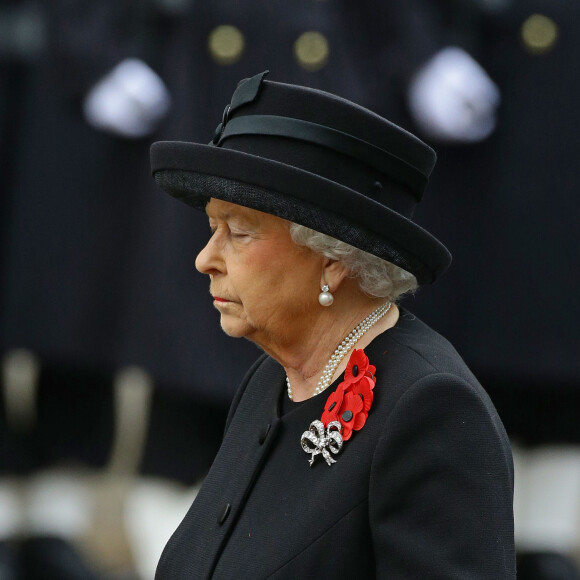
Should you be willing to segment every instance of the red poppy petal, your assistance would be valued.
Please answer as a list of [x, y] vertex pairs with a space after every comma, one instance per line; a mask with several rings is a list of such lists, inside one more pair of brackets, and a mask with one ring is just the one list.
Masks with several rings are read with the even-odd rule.
[[375, 383], [376, 383], [376, 379], [371, 379], [370, 377], [366, 376], [365, 375], [364, 381], [360, 381], [363, 382], [367, 385], [370, 390], [374, 389]]
[[352, 385], [351, 391], [354, 393], [362, 393], [363, 395], [372, 391], [372, 389], [374, 386], [372, 380], [365, 376], [364, 379]]
[[[362, 349], [355, 349], [351, 355], [347, 364], [345, 372], [345, 381], [350, 382], [360, 379], [358, 378], [365, 373], [368, 367], [368, 359], [366, 355]], [[357, 369], [357, 373], [355, 377], [353, 374], [353, 369], [356, 365]]]
[[364, 373], [365, 372], [367, 371], [369, 367], [369, 358], [365, 353], [365, 351], [361, 349], [360, 352], [360, 363]]
[[366, 385], [358, 383], [353, 385], [352, 386], [352, 394], [358, 396], [362, 396], [363, 400], [365, 396], [366, 396], [371, 392], [367, 385]]
[[377, 381], [369, 378], [368, 377], [366, 381], [365, 381], [368, 386], [369, 390], [373, 390], [375, 386], [376, 382]]
[[366, 423], [367, 415], [365, 412], [361, 412], [356, 415], [352, 429], [356, 431], [361, 430], [365, 423]]
[[338, 414], [333, 412], [331, 413], [325, 411], [322, 415], [321, 420], [321, 421], [326, 427], [330, 422], [334, 421], [338, 421]]
[[349, 410], [355, 415], [363, 410], [364, 404], [363, 399], [355, 393], [349, 392], [345, 396], [345, 403], [344, 407]]
[[343, 428], [341, 433], [343, 441], [345, 441], [349, 440], [352, 434], [352, 430], [350, 427], [346, 426], [343, 425]]
[[361, 393], [357, 393], [363, 402], [363, 410], [364, 412], [368, 412], [371, 408], [374, 397], [374, 392], [369, 390], [368, 392]]
[[342, 403], [344, 395], [344, 390], [338, 389], [332, 393], [328, 398], [325, 404], [325, 412], [332, 413], [337, 413]]
[[363, 349], [355, 349], [354, 353], [355, 352], [357, 356], [359, 361], [365, 368], [365, 370], [368, 366], [369, 361], [367, 356]]
[[347, 370], [346, 372], [345, 370], [344, 381], [344, 385], [345, 383], [348, 387], [351, 383], [356, 382], [356, 378], [351, 375], [353, 374], [348, 374]]

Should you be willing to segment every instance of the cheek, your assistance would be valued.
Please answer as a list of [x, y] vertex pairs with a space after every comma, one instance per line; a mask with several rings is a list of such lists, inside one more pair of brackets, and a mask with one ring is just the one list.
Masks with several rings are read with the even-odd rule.
[[255, 245], [242, 255], [239, 258], [236, 262], [236, 268], [240, 275], [259, 286], [272, 283], [280, 278], [288, 267], [288, 260], [283, 251], [277, 245], [264, 242]]
[[311, 261], [304, 260], [303, 256], [299, 255], [296, 259], [288, 260], [273, 259], [259, 272], [260, 283], [255, 286], [261, 292], [264, 303], [274, 309], [281, 309], [288, 313], [301, 313], [308, 309], [314, 303], [318, 304], [317, 297], [319, 292], [318, 285], [320, 274], [319, 268], [314, 268]]
[[272, 297], [278, 295], [284, 283], [269, 262], [262, 257], [253, 254], [231, 263], [228, 266], [228, 276], [230, 288], [235, 296], [241, 303], [244, 317], [254, 318], [271, 310], [272, 302]]
[[254, 245], [227, 268], [232, 283], [240, 294], [240, 298], [248, 308], [256, 306], [272, 314], [274, 309], [302, 310], [312, 302], [317, 303], [321, 270], [320, 260], [311, 253], [297, 248], [292, 242], [274, 243], [270, 239], [265, 242]]

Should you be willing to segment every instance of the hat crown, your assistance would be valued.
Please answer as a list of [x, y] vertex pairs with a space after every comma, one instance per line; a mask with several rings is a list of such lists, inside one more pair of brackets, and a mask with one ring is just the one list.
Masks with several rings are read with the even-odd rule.
[[339, 183], [392, 208], [410, 218], [425, 188], [436, 159], [434, 151], [420, 140], [403, 129], [367, 109], [340, 97], [315, 89], [264, 80], [265, 72], [240, 82], [216, 131], [213, 143], [218, 146], [252, 154], [293, 166]]
[[[370, 110], [344, 98], [318, 89], [265, 80], [266, 72], [240, 82], [232, 97], [230, 114], [247, 114], [281, 115], [324, 125], [368, 141], [377, 146], [388, 151], [392, 149], [401, 153], [401, 158], [415, 166], [428, 177], [437, 161], [434, 150], [414, 135]], [[245, 105], [249, 105], [242, 111], [236, 111]]]

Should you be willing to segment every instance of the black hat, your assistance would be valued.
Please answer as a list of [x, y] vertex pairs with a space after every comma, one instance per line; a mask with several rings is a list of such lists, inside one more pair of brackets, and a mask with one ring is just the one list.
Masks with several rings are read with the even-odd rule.
[[203, 209], [210, 198], [217, 198], [272, 214], [329, 235], [395, 264], [414, 274], [420, 283], [432, 283], [449, 265], [452, 257], [444, 245], [411, 220], [414, 209], [421, 198], [436, 160], [435, 152], [416, 137], [373, 112], [337, 96], [314, 89], [264, 80], [265, 72], [240, 82], [210, 143], [158, 142], [151, 146], [152, 171], [158, 185], [171, 195], [198, 209]]

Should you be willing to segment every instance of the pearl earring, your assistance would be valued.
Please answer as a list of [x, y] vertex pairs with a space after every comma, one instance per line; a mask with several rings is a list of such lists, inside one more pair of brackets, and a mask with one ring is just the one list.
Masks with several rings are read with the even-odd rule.
[[319, 295], [318, 297], [319, 303], [323, 306], [329, 306], [333, 303], [334, 299], [333, 295], [329, 291], [329, 286], [325, 284], [322, 287], [322, 291]]

